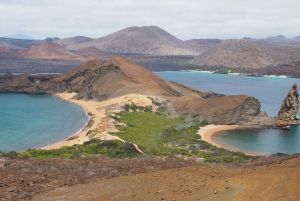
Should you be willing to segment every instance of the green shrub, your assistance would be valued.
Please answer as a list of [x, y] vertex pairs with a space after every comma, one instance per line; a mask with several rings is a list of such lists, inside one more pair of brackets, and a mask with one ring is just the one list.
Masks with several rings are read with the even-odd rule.
[[127, 112], [129, 112], [130, 106], [127, 102], [123, 107], [123, 109]]
[[14, 158], [18, 156], [18, 153], [15, 151], [11, 151], [3, 155], [6, 157], [9, 157]]
[[136, 106], [134, 102], [132, 102], [130, 106], [130, 108], [133, 112], [137, 112], [136, 111], [138, 108], [137, 104]]
[[152, 113], [153, 109], [152, 110], [152, 106], [147, 106], [144, 108], [144, 112]]

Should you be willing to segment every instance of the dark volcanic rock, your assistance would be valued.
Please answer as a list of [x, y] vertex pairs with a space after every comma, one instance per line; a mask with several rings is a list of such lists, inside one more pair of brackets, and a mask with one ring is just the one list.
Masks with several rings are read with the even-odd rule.
[[287, 123], [293, 123], [293, 121], [298, 120], [297, 116], [299, 105], [299, 101], [298, 96], [299, 96], [298, 92], [297, 83], [295, 83], [290, 90], [284, 100], [278, 113], [278, 119]]

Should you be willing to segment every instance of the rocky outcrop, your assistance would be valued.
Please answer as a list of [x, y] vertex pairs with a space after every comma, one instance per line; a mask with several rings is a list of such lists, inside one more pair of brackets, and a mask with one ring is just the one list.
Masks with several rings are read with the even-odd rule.
[[296, 82], [292, 87], [283, 101], [280, 109], [278, 113], [278, 120], [279, 120], [285, 123], [290, 124], [294, 122], [294, 121], [298, 121], [298, 117], [297, 116], [299, 105], [299, 101], [298, 96], [299, 96], [297, 84]]
[[198, 115], [200, 120], [206, 120], [210, 123], [219, 124], [227, 124], [231, 125], [236, 124], [240, 124], [250, 126], [255, 125], [260, 126], [263, 119], [264, 121], [262, 122], [272, 125], [274, 121], [268, 117], [266, 113], [260, 111], [261, 106], [259, 102], [256, 98], [250, 96], [244, 95], [234, 95], [217, 97], [209, 98], [201, 98], [198, 94], [194, 93], [190, 93], [177, 99], [173, 104], [174, 107], [177, 113], [182, 114], [187, 113], [191, 114]]

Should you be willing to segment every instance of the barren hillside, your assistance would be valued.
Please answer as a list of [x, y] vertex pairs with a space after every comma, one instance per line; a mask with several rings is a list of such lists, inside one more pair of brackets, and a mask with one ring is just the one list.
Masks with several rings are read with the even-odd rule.
[[145, 26], [141, 27], [129, 27], [106, 36], [98, 39], [82, 43], [73, 42], [69, 38], [67, 43], [65, 38], [56, 42], [66, 47], [66, 48], [70, 50], [76, 50], [81, 48], [94, 46], [99, 49], [105, 52], [112, 53], [126, 53], [141, 54], [164, 55], [197, 55], [200, 53], [196, 51], [195, 45], [184, 42], [175, 37], [164, 30], [158, 27], [154, 26]]
[[220, 43], [209, 50], [191, 60], [191, 63], [198, 65], [215, 66], [222, 66], [238, 68], [258, 68], [267, 66], [272, 65], [276, 65], [290, 63], [294, 61], [298, 61], [300, 57], [300, 48], [282, 47], [275, 47], [265, 46], [257, 43], [250, 40], [244, 40], [229, 39], [231, 40], [226, 40]]
[[44, 43], [44, 44], [36, 46], [31, 46], [30, 48], [21, 50], [15, 55], [22, 58], [47, 59], [48, 60], [84, 60], [84, 59], [76, 55], [65, 49], [59, 45], [55, 43]]

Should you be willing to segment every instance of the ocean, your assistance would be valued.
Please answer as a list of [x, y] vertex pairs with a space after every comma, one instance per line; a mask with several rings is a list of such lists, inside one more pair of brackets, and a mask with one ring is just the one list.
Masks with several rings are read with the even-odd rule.
[[83, 128], [89, 120], [89, 118], [84, 109], [80, 106], [61, 100], [54, 96], [48, 95], [32, 95], [8, 93], [0, 93], [0, 112], [1, 116], [0, 121], [0, 151], [4, 152], [13, 151], [24, 151], [29, 148], [41, 148], [67, 139]]
[[[221, 74], [212, 74], [196, 72], [165, 71], [167, 72], [156, 72], [156, 74], [167, 80], [175, 81], [195, 88], [201, 90], [211, 91], [227, 95], [242, 94], [250, 95], [258, 99], [261, 104], [261, 110], [267, 112], [269, 116], [273, 117], [277, 116], [280, 107], [283, 100], [292, 86], [296, 82], [300, 87], [300, 79], [296, 78], [272, 77], [260, 77], [244, 76]], [[234, 150], [248, 152], [256, 154], [266, 154], [285, 153], [289, 154], [294, 153], [300, 153], [300, 126], [294, 125], [292, 129], [287, 131], [274, 129], [258, 131], [236, 131], [222, 132], [212, 137], [214, 141], [223, 146]]]

